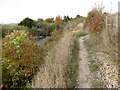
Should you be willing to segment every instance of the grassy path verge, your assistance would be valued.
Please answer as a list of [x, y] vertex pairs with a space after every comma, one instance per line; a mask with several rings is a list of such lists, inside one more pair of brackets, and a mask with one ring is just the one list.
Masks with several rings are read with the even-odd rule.
[[47, 56], [45, 58], [45, 64], [41, 67], [40, 68], [38, 73], [36, 74], [32, 83], [32, 88], [66, 88], [67, 84], [66, 86], [66, 81], [65, 79], [66, 75], [66, 71], [68, 63], [70, 59], [71, 50], [72, 48], [74, 39], [72, 33], [70, 32], [65, 33], [64, 35], [58, 43], [58, 44], [54, 46], [50, 52], [48, 52]]
[[71, 58], [68, 64], [68, 69], [66, 74], [67, 78], [66, 80], [68, 81], [65, 83], [67, 83], [67, 87], [70, 88], [75, 88], [77, 85], [78, 69], [79, 69], [79, 43], [77, 38], [75, 38], [72, 50], [71, 57]]
[[88, 58], [89, 64], [90, 72], [93, 78], [91, 80], [91, 87], [94, 88], [104, 88], [105, 86], [106, 85], [102, 82], [101, 82], [100, 78], [101, 80], [101, 74], [99, 73], [99, 69], [100, 63], [98, 63], [96, 56], [94, 49], [93, 51], [94, 45], [95, 44], [91, 39], [91, 43], [90, 41], [90, 37], [89, 36], [84, 39], [85, 46], [88, 52]]
[[71, 58], [68, 64], [68, 68], [67, 72], [66, 76], [67, 74], [67, 79], [65, 80], [67, 80], [66, 84], [67, 82], [67, 87], [70, 88], [75, 88], [79, 86], [79, 82], [78, 84], [79, 80], [79, 77], [78, 79], [79, 75], [79, 63], [81, 59], [79, 56], [80, 55], [80, 51], [82, 47], [80, 47], [79, 38], [81, 38], [86, 35], [88, 34], [84, 32], [78, 32], [80, 31], [74, 33], [74, 39], [75, 37], [74, 42], [72, 49]]

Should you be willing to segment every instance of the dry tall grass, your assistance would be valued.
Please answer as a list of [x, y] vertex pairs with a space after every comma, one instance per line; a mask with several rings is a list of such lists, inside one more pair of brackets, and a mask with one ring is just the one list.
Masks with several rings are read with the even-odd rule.
[[73, 44], [74, 39], [72, 35], [74, 35], [70, 32], [66, 32], [62, 39], [61, 39], [57, 45], [52, 48], [52, 49], [45, 58], [45, 63], [41, 68], [40, 66], [40, 71], [38, 72], [34, 78], [34, 80], [32, 82], [32, 88], [66, 88], [65, 77], [65, 76], [67, 65], [71, 57], [70, 58], [71, 51]]
[[[107, 24], [107, 28], [103, 30], [99, 36], [95, 37], [96, 43], [98, 44], [96, 44], [99, 51], [100, 51], [109, 55], [110, 60], [108, 60], [115, 64], [118, 64], [118, 57], [117, 59], [118, 51], [118, 30], [113, 24], [109, 24], [108, 26]], [[114, 15], [113, 17], [109, 17], [109, 23], [111, 21], [112, 23]], [[118, 22], [115, 20], [114, 18], [114, 22]]]
[[83, 23], [84, 19], [85, 18], [77, 18], [79, 19], [75, 19], [67, 22], [64, 27], [64, 31], [74, 31], [79, 29], [83, 29], [79, 27], [81, 27], [81, 23]]
[[[96, 57], [98, 63], [99, 61], [100, 65], [101, 63], [100, 70], [102, 73], [103, 78], [101, 79], [106, 83], [106, 87], [111, 88], [111, 87], [116, 88], [118, 88], [118, 29], [113, 25], [116, 23], [107, 25], [107, 28], [103, 30], [102, 31], [99, 35], [93, 36], [91, 38], [92, 45], [92, 49], [94, 53], [93, 56]], [[112, 17], [108, 19], [111, 21], [113, 21], [113, 17]]]

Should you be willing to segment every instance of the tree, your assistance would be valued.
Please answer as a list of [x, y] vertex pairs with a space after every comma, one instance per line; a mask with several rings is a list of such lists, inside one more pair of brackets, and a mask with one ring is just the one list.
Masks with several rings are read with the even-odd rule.
[[68, 17], [70, 16], [64, 16], [64, 21], [66, 22], [70, 20], [72, 20]]
[[54, 23], [54, 18], [48, 18], [44, 21], [51, 23]]
[[81, 16], [80, 15], [76, 15], [76, 18], [80, 18]]
[[57, 16], [55, 20], [55, 22], [62, 24], [64, 23], [60, 16]]
[[42, 22], [45, 21], [41, 18], [38, 18], [37, 22], [38, 21]]
[[29, 28], [33, 28], [31, 27], [35, 26], [35, 21], [29, 18], [24, 18], [26, 19], [22, 19], [24, 20], [22, 21], [17, 25], [21, 25], [26, 26]]

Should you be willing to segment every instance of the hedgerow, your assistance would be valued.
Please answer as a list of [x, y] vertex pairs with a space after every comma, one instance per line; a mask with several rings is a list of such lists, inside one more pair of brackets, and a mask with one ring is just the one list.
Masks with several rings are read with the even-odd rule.
[[90, 32], [92, 33], [96, 33], [94, 34], [99, 33], [104, 29], [105, 25], [105, 15], [103, 14], [101, 9], [99, 8], [93, 8], [92, 11], [89, 12], [87, 17], [86, 20], [87, 27], [88, 27]]
[[11, 35], [6, 35], [6, 36], [3, 40], [3, 48], [2, 65], [2, 71], [3, 69], [2, 77], [3, 75], [2, 80], [3, 78], [2, 83], [5, 85], [7, 85], [12, 88], [13, 87], [21, 87], [25, 86], [26, 82], [30, 81], [40, 65], [44, 62], [43, 61], [44, 54], [41, 48], [39, 47], [41, 46], [36, 45], [31, 42], [31, 40], [29, 40], [28, 35], [25, 31], [15, 31], [10, 34]]

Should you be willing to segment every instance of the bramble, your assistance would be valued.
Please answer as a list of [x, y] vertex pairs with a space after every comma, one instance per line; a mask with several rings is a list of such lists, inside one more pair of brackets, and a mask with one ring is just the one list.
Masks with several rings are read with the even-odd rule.
[[44, 55], [41, 48], [40, 47], [40, 46], [33, 44], [29, 38], [28, 39], [28, 34], [24, 31], [16, 31], [12, 32], [9, 36], [8, 34], [3, 40], [3, 51], [2, 66], [3, 74], [2, 72], [3, 76], [2, 79], [3, 79], [2, 83], [8, 85], [8, 87], [12, 87], [10, 86], [17, 88], [15, 87], [20, 87], [24, 86], [26, 82], [31, 80], [32, 77], [35, 73], [37, 69], [42, 63], [43, 62], [42, 59]]
[[104, 22], [105, 18], [105, 17], [103, 13], [101, 13], [103, 12], [99, 10], [95, 8], [96, 9], [94, 9], [88, 13], [87, 20], [86, 18], [86, 23], [88, 27], [90, 32], [93, 33], [97, 33], [102, 31], [105, 26], [105, 20]]

